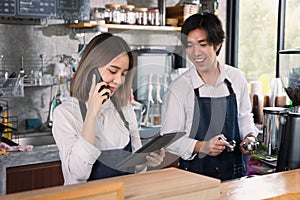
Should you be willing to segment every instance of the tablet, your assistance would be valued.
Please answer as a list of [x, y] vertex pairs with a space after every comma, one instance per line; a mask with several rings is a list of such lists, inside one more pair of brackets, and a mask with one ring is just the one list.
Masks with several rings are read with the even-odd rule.
[[161, 148], [166, 147], [174, 142], [186, 134], [185, 132], [176, 132], [172, 133], [168, 133], [163, 135], [158, 135], [144, 145], [134, 153], [132, 154], [128, 157], [117, 164], [116, 168], [120, 170], [137, 165], [142, 164], [146, 162], [146, 156], [151, 152], [159, 151]]

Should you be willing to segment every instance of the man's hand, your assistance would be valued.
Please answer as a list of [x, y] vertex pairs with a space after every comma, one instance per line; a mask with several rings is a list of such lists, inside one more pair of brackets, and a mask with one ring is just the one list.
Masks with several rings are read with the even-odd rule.
[[246, 143], [251, 142], [256, 142], [256, 138], [253, 136], [246, 136], [242, 142], [240, 144], [240, 149], [243, 154], [248, 155], [255, 153], [255, 150], [247, 150], [242, 146]]
[[216, 156], [220, 154], [226, 149], [226, 145], [224, 141], [218, 139], [220, 138], [218, 137], [222, 137], [225, 141], [226, 139], [226, 137], [222, 134], [221, 134], [214, 137], [207, 141], [199, 141], [202, 142], [202, 145], [199, 152], [207, 154], [211, 156]]

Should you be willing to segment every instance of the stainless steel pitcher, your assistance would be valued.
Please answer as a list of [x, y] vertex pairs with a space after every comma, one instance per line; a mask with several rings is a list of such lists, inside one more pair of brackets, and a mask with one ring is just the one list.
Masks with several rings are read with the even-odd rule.
[[284, 132], [283, 132], [281, 144], [278, 156], [276, 171], [281, 171], [300, 168], [300, 117], [300, 113], [290, 112], [288, 112], [287, 117], [286, 123], [284, 127]]
[[288, 108], [276, 107], [265, 107], [263, 110], [263, 145], [267, 150], [268, 155], [277, 155], [279, 150], [280, 145], [283, 131], [283, 127], [282, 124], [285, 124], [286, 118], [284, 115], [288, 112]]

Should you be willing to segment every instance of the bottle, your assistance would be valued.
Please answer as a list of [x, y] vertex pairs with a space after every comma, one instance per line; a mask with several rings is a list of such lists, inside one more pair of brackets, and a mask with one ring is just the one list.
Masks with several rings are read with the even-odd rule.
[[[2, 137], [4, 137], [11, 140], [12, 138], [12, 129], [8, 128], [4, 128], [3, 132]], [[6, 112], [3, 113], [3, 117], [2, 124], [5, 126], [12, 127], [12, 124], [10, 123], [8, 123], [9, 114]]]
[[285, 107], [286, 105], [286, 96], [284, 96], [284, 91], [281, 80], [280, 78], [273, 78], [272, 77], [270, 86], [271, 96], [271, 106], [278, 107]]
[[260, 81], [251, 81], [251, 94], [250, 92], [252, 105], [252, 111], [255, 125], [256, 124], [262, 124], [263, 122], [263, 109], [264, 95], [262, 95], [262, 82]]

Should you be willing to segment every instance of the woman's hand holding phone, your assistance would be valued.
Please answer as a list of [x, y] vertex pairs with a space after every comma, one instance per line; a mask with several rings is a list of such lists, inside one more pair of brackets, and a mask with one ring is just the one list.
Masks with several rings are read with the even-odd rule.
[[[105, 86], [106, 87], [106, 83], [102, 81], [96, 81], [96, 75], [92, 73], [88, 80], [90, 85], [87, 88], [89, 92], [89, 97], [87, 103], [88, 103], [86, 116], [84, 122], [83, 128], [81, 134], [86, 140], [92, 144], [96, 143], [95, 142], [96, 128], [96, 118], [99, 114], [101, 107], [108, 97], [105, 93], [108, 93], [110, 96], [110, 90], [106, 88], [104, 88], [100, 91], [101, 86]], [[97, 84], [95, 83], [98, 82]]]
[[[96, 75], [93, 75], [92, 78], [92, 82], [89, 94], [88, 105], [88, 111], [94, 111], [96, 116], [99, 114], [100, 110], [101, 107], [110, 96], [111, 95], [111, 91], [107, 88], [107, 84], [106, 83], [102, 81], [96, 84]], [[91, 109], [91, 110], [89, 109], [90, 107]]]

